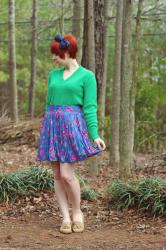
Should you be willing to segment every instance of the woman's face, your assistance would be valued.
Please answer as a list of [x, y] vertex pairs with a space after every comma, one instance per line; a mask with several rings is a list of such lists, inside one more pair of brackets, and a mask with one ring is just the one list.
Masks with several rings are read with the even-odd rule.
[[67, 62], [68, 56], [69, 55], [65, 54], [65, 58], [63, 59], [59, 56], [55, 54], [52, 55], [53, 62], [54, 60], [55, 65], [61, 66], [65, 66]]

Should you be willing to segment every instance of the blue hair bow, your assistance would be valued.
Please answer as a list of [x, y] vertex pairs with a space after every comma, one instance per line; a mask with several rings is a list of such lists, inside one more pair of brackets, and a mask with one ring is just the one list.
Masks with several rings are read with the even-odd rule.
[[58, 35], [55, 35], [54, 40], [60, 43], [59, 47], [62, 49], [68, 48], [68, 47], [70, 44], [70, 42], [62, 37], [60, 34], [56, 34]]

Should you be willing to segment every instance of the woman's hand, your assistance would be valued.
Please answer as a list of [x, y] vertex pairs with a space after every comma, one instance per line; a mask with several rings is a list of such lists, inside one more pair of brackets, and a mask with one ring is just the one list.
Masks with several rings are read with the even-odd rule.
[[99, 137], [94, 140], [94, 141], [100, 149], [104, 150], [106, 147], [105, 143], [104, 142], [101, 138], [100, 139]]

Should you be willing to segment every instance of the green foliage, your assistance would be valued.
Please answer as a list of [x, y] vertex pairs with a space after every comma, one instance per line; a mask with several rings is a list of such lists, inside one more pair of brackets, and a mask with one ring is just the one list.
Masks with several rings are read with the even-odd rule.
[[110, 134], [111, 119], [110, 115], [108, 115], [104, 117], [104, 120], [102, 117], [98, 116], [99, 130], [100, 131], [104, 130], [104, 139], [107, 146], [108, 144], [108, 150], [109, 148], [111, 135]]
[[[20, 171], [20, 170], [17, 171], [13, 173], [5, 174], [1, 174], [0, 177], [0, 202], [5, 202], [14, 201], [18, 198], [26, 195], [26, 196], [35, 194], [37, 192], [44, 190], [53, 190], [54, 186], [54, 183], [52, 171], [47, 169], [34, 166], [33, 167], [26, 169]], [[99, 192], [95, 191], [90, 188], [86, 179], [81, 176], [77, 174], [76, 175], [76, 176], [79, 180], [82, 191], [81, 195], [83, 199], [94, 201], [102, 195]]]
[[[139, 54], [139, 66], [137, 74], [138, 76], [136, 98], [135, 116], [136, 120], [135, 135], [135, 150], [145, 152], [150, 150], [151, 152], [156, 150], [160, 148], [160, 143], [158, 139], [158, 134], [164, 130], [165, 118], [165, 111], [158, 119], [158, 114], [161, 108], [162, 104], [166, 103], [166, 87], [165, 83], [166, 73], [166, 55], [165, 50], [166, 36], [157, 35], [152, 37], [150, 36], [142, 36], [141, 39]], [[147, 22], [146, 25], [142, 25], [142, 33], [158, 33], [158, 31], [163, 32], [163, 27], [164, 27], [162, 22]], [[157, 13], [157, 6], [153, 9], [151, 13]], [[148, 8], [149, 3], [144, 3], [144, 9]], [[166, 106], [163, 105], [162, 108], [166, 110]], [[160, 138], [160, 142], [163, 138]]]
[[1, 60], [6, 62], [7, 64], [8, 57], [7, 56], [9, 55], [5, 54], [7, 53], [1, 50], [0, 51], [0, 58]]
[[138, 89], [136, 99], [136, 103], [135, 114], [136, 118], [135, 133], [135, 150], [140, 152], [141, 151], [143, 152], [148, 151], [152, 152], [156, 151], [159, 144], [158, 139], [158, 135], [161, 131], [160, 130], [164, 123], [164, 116], [161, 116], [159, 120], [158, 117], [159, 109], [161, 102], [161, 100], [159, 95], [161, 87], [157, 85], [153, 84], [152, 84], [147, 80], [142, 80], [142, 82], [140, 81], [138, 85]]
[[[36, 90], [35, 99], [35, 113], [36, 115], [40, 114], [44, 112], [45, 104], [45, 100], [47, 84], [47, 77], [49, 72], [53, 67], [50, 50], [50, 42], [56, 33], [60, 33], [59, 26], [59, 19], [61, 15], [61, 5], [59, 5], [59, 1], [55, 0], [51, 2], [48, 0], [38, 1], [38, 20], [39, 24], [37, 30], [37, 48], [36, 71], [37, 69], [35, 92]], [[27, 1], [19, 0], [15, 2], [16, 20], [16, 50], [17, 76], [18, 96], [19, 114], [20, 116], [25, 115], [28, 113], [30, 76], [31, 72], [30, 66], [31, 58], [31, 47], [32, 29], [31, 25], [32, 9], [32, 1]], [[5, 83], [7, 87], [7, 82], [9, 73], [8, 60], [8, 42], [6, 42], [8, 39], [8, 32], [6, 32], [8, 28], [8, 23], [7, 23], [0, 26], [1, 41], [0, 52], [0, 62], [1, 66], [0, 81], [0, 86]], [[0, 14], [1, 12], [1, 22], [8, 22], [8, 1], [2, 0]], [[64, 5], [64, 10], [66, 18], [72, 10], [72, 1], [67, 1]], [[67, 33], [71, 28], [72, 20], [67, 20], [64, 26]], [[8, 101], [8, 96], [6, 96], [6, 100]], [[4, 90], [0, 89], [0, 92]], [[0, 104], [1, 107], [1, 101]]]
[[83, 177], [77, 174], [75, 174], [79, 181], [81, 187], [85, 188], [86, 186], [87, 188], [88, 182], [84, 177]]
[[153, 121], [155, 122], [156, 115], [155, 113], [155, 109], [159, 103], [160, 102], [158, 94], [159, 94], [159, 87], [148, 82], [149, 81], [144, 80], [143, 79], [141, 83], [140, 81], [138, 87], [139, 89], [138, 93], [137, 91], [136, 102], [136, 119], [140, 121]]
[[85, 187], [81, 193], [81, 198], [87, 200], [91, 201], [96, 200], [101, 197], [101, 193], [97, 191], [95, 191], [91, 189], [88, 187], [86, 187], [86, 189]]
[[157, 178], [145, 178], [138, 180], [137, 195], [138, 204], [138, 208], [144, 211], [148, 211], [152, 213], [153, 214], [161, 214], [166, 215], [166, 180], [164, 180]]
[[165, 180], [158, 178], [152, 177], [154, 178], [151, 177], [147, 178], [141, 178], [134, 182], [123, 183], [123, 182], [116, 180], [111, 183], [108, 187], [107, 191], [107, 195], [109, 199], [110, 203], [116, 205], [118, 209], [123, 209], [136, 208], [140, 211], [146, 211], [155, 216], [158, 215], [166, 215], [166, 180]]
[[82, 199], [91, 201], [96, 200], [101, 197], [101, 193], [98, 191], [96, 191], [90, 188], [90, 187], [87, 180], [81, 176], [77, 174], [76, 175], [76, 176], [78, 179], [82, 190], [81, 195], [81, 197]]
[[5, 175], [1, 174], [0, 177], [0, 202], [5, 201], [14, 200], [21, 196], [35, 193], [35, 192], [43, 190], [48, 190], [53, 188], [53, 181], [52, 174], [49, 170], [42, 168], [36, 167], [32, 167], [28, 169], [21, 171], [20, 170], [14, 173], [6, 174]]
[[20, 68], [22, 69], [17, 69], [17, 73], [16, 71], [17, 76], [17, 80], [22, 80], [22, 82], [27, 82], [27, 79], [29, 82], [30, 76], [30, 71], [26, 68]]
[[110, 116], [105, 116], [104, 119], [99, 116], [98, 115], [99, 123], [99, 128], [102, 130], [106, 130], [110, 128], [111, 121], [110, 120]]
[[135, 146], [135, 150], [138, 152], [150, 152], [155, 151], [157, 147], [158, 137], [156, 129], [157, 129], [157, 121], [152, 122], [148, 121], [139, 121], [141, 122], [137, 122], [136, 126], [135, 137], [135, 142], [136, 140]]
[[2, 81], [3, 83], [7, 81], [8, 80], [8, 76], [5, 72], [1, 71], [0, 72], [0, 85]]
[[111, 200], [112, 202], [117, 204], [118, 205], [118, 209], [122, 209], [126, 208], [127, 209], [135, 205], [136, 193], [135, 191], [130, 184], [131, 183], [126, 184], [120, 181], [113, 181], [108, 187], [108, 193], [111, 194]]

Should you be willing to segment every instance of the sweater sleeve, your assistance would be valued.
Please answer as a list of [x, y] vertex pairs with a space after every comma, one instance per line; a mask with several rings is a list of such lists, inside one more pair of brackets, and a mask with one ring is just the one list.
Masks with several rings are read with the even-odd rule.
[[48, 76], [47, 85], [47, 92], [45, 104], [45, 112], [49, 111], [48, 110], [49, 102], [49, 90], [48, 92], [49, 88], [49, 85], [51, 77], [51, 71]]
[[84, 92], [83, 107], [83, 111], [84, 115], [88, 130], [88, 132], [90, 136], [93, 140], [99, 137], [98, 134], [98, 129], [97, 110], [97, 87], [96, 78], [93, 72], [90, 72], [86, 78], [84, 82]]

